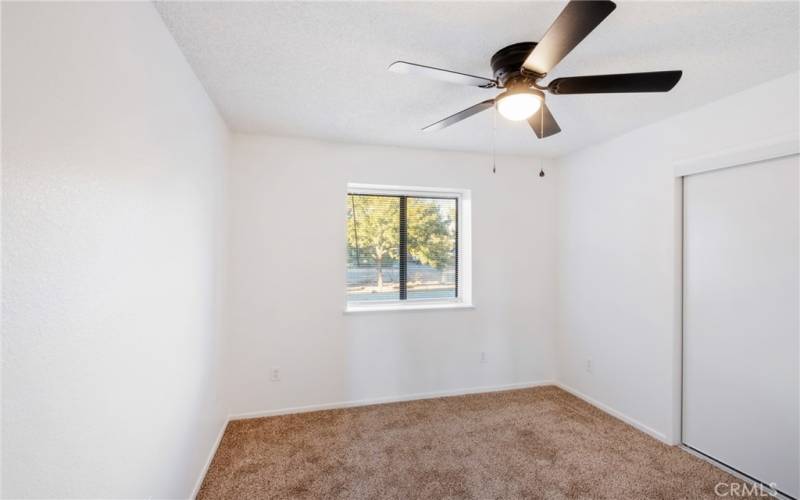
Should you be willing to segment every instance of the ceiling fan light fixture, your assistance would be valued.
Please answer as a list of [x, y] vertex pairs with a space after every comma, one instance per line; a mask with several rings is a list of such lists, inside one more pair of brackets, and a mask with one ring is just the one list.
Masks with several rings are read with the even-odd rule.
[[499, 96], [496, 101], [497, 109], [502, 116], [507, 119], [513, 121], [520, 121], [528, 119], [539, 110], [544, 100], [543, 93], [535, 89], [524, 88], [522, 89], [510, 89]]
[[490, 59], [493, 79], [402, 61], [393, 62], [389, 69], [396, 72], [409, 72], [448, 82], [486, 89], [507, 89], [501, 95], [478, 103], [423, 128], [427, 131], [445, 128], [493, 107], [505, 118], [514, 121], [527, 120], [535, 136], [542, 140], [562, 131], [545, 102], [543, 90], [553, 95], [570, 94], [602, 94], [656, 92], [669, 92], [681, 79], [682, 71], [678, 70], [566, 77], [556, 78], [544, 86], [539, 82], [615, 10], [616, 4], [611, 0], [569, 0], [559, 15], [538, 42], [530, 41], [515, 43], [498, 50]]

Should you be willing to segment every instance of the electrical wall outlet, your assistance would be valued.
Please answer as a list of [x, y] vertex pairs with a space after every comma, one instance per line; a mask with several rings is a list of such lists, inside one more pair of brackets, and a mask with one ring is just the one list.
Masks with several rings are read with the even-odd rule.
[[485, 351], [482, 351], [480, 355], [480, 362], [483, 363], [487, 363], [487, 355]]
[[272, 367], [271, 372], [271, 381], [276, 382], [280, 381], [280, 368], [278, 367]]
[[591, 373], [593, 368], [592, 365], [592, 359], [587, 357], [585, 366], [586, 372]]

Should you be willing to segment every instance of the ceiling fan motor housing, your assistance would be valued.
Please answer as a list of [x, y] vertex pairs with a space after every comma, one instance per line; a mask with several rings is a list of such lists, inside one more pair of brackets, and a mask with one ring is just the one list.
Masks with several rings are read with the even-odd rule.
[[491, 59], [491, 66], [494, 73], [494, 78], [499, 82], [501, 87], [506, 87], [507, 81], [525, 78], [521, 72], [522, 65], [537, 43], [535, 42], [520, 42], [503, 48], [496, 52]]

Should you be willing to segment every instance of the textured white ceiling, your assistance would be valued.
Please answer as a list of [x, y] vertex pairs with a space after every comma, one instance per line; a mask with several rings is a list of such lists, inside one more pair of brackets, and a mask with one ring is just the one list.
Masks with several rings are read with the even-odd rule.
[[[564, 2], [501, 3], [409, 2], [336, 2], [314, 3], [257, 2], [157, 2], [156, 7], [231, 128], [241, 132], [259, 132], [353, 142], [484, 152], [491, 151], [493, 112], [487, 111], [440, 132], [421, 132], [419, 128], [496, 94], [496, 90], [462, 87], [443, 82], [387, 72], [386, 66], [398, 59], [491, 77], [489, 59], [496, 50], [517, 41], [538, 40], [563, 7]], [[616, 10], [550, 74], [551, 78], [575, 75], [682, 69], [685, 75], [672, 92], [663, 94], [548, 96], [548, 103], [563, 131], [549, 139], [537, 140], [526, 124], [497, 119], [496, 142], [498, 152], [552, 156], [569, 152], [793, 71], [800, 67], [800, 10], [797, 2], [619, 2]]]

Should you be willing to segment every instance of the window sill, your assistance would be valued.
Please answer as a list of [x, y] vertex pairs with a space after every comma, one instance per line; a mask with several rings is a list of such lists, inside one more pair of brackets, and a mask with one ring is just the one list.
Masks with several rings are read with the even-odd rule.
[[392, 304], [370, 305], [348, 305], [343, 314], [349, 314], [377, 312], [417, 311], [432, 310], [465, 309], [475, 309], [474, 305], [470, 303], [450, 302], [452, 303], [431, 303], [409, 304]]

